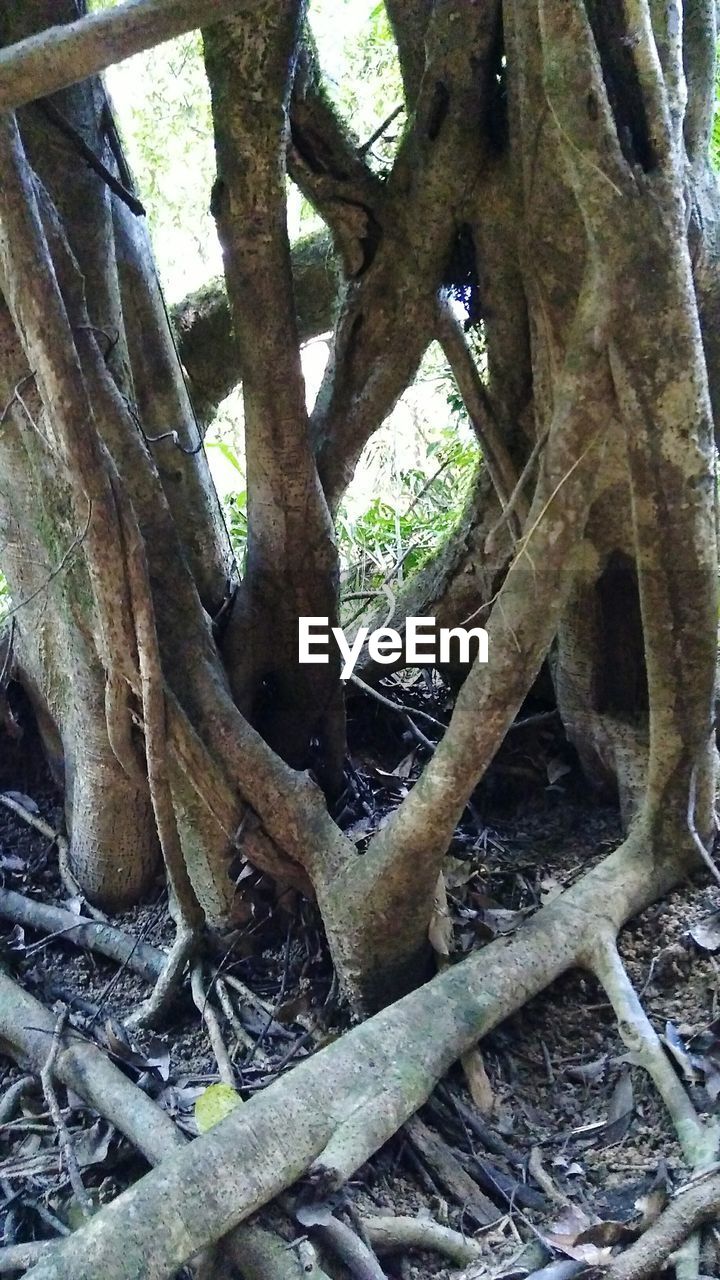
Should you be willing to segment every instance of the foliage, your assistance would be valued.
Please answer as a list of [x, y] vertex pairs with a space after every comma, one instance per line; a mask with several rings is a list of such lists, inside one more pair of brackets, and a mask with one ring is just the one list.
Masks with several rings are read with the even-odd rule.
[[442, 431], [442, 438], [428, 445], [424, 467], [413, 467], [398, 474], [398, 494], [394, 501], [376, 496], [364, 512], [354, 519], [350, 518], [343, 503], [338, 516], [338, 541], [343, 572], [344, 595], [378, 589], [387, 582], [402, 581], [416, 571], [453, 528], [462, 509], [475, 468], [477, 451], [473, 444], [458, 437], [451, 426]]

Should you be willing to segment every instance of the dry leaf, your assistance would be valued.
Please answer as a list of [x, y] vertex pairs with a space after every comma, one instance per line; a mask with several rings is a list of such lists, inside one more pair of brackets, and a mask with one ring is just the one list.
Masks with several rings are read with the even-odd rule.
[[480, 1113], [489, 1118], [493, 1113], [495, 1102], [493, 1090], [484, 1065], [482, 1055], [479, 1049], [475, 1048], [462, 1055], [461, 1062], [472, 1099]]
[[689, 933], [696, 945], [706, 951], [713, 953], [720, 949], [720, 911], [715, 911], [690, 927]]
[[558, 780], [571, 772], [571, 766], [566, 762], [560, 758], [555, 757], [549, 761], [546, 768], [548, 782], [551, 786], [558, 782]]
[[428, 936], [432, 947], [436, 954], [443, 957], [449, 956], [451, 950], [453, 938], [453, 925], [449, 915], [447, 897], [444, 879], [440, 873], [436, 887], [433, 911], [428, 930]]

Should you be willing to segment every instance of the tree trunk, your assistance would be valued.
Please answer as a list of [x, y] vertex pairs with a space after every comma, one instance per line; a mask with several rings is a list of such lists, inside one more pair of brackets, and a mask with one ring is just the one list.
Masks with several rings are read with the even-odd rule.
[[[239, 583], [127, 173], [100, 84], [92, 79], [24, 109], [2, 125], [0, 391], [7, 405], [1, 430], [3, 563], [18, 612], [17, 668], [41, 714], [50, 755], [64, 765], [72, 866], [89, 896], [114, 906], [138, 898], [157, 868], [157, 833], [184, 932], [232, 919], [236, 892], [228, 871], [236, 846], [282, 881], [315, 893], [341, 983], [359, 1011], [411, 989], [428, 971], [427, 931], [438, 876], [454, 827], [557, 638], [558, 705], [588, 772], [619, 787], [627, 822], [655, 860], [694, 856], [708, 831], [716, 618], [712, 402], [717, 395], [714, 189], [705, 160], [712, 99], [714, 5], [680, 34], [657, 7], [629, 0], [621, 13], [589, 0], [392, 6], [410, 113], [391, 174], [373, 175], [325, 95], [311, 41], [301, 38], [302, 4], [257, 2], [206, 34], [218, 162], [215, 201], [246, 412], [250, 533], [247, 580]], [[395, 404], [434, 336], [442, 342], [486, 457], [462, 529], [408, 593], [449, 620], [483, 610], [492, 660], [469, 671], [445, 736], [415, 787], [361, 855], [333, 821], [311, 765], [328, 794], [338, 790], [342, 761], [342, 711], [337, 664], [304, 670], [295, 664], [293, 628], [304, 612], [337, 617], [336, 559], [331, 517], [365, 442]], [[330, 361], [313, 415], [305, 410], [285, 213], [286, 170], [315, 204], [330, 229], [342, 267]], [[439, 293], [459, 258], [472, 280], [469, 320], [483, 325], [487, 379]], [[74, 4], [16, 0], [1, 17], [6, 42], [76, 14]], [[220, 651], [211, 622], [226, 601], [230, 623]], [[195, 378], [205, 406], [218, 380]]]

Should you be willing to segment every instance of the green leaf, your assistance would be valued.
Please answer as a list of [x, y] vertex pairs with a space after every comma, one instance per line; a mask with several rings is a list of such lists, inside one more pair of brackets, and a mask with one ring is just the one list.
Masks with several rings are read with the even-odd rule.
[[239, 472], [243, 475], [243, 469], [234, 450], [226, 441], [222, 440], [207, 441], [206, 448], [217, 448], [225, 459]]
[[221, 1121], [242, 1103], [242, 1099], [235, 1089], [225, 1083], [216, 1083], [209, 1086], [196, 1100], [194, 1112], [198, 1131], [202, 1134], [207, 1132]]

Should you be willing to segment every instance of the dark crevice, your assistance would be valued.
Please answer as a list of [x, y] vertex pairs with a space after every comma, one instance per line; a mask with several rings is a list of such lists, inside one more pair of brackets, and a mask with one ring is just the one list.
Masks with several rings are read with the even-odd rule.
[[357, 239], [361, 247], [363, 256], [360, 268], [354, 273], [353, 278], [357, 279], [363, 276], [373, 263], [383, 236], [382, 226], [375, 216], [372, 209], [368, 205], [356, 200], [344, 199], [340, 196], [338, 203], [360, 209], [365, 216], [365, 235]]
[[[587, 0], [587, 11], [597, 49], [608, 99], [614, 117], [619, 144], [626, 160], [632, 167], [639, 166], [648, 173], [657, 167], [658, 159], [651, 139], [644, 99], [633, 55], [633, 42], [637, 37], [628, 31], [621, 5], [604, 0]], [[597, 109], [597, 105], [588, 102], [588, 110]]]
[[506, 151], [509, 145], [509, 126], [507, 88], [507, 72], [503, 24], [501, 19], [497, 25], [495, 36], [489, 57], [488, 89], [483, 123], [485, 132], [490, 148], [494, 154], [501, 154]]
[[291, 141], [296, 152], [312, 172], [318, 175], [328, 175], [338, 181], [347, 181], [349, 176], [346, 170], [336, 164], [331, 150], [327, 146], [323, 138], [309, 130], [303, 130], [296, 121], [291, 119]]
[[446, 85], [442, 81], [437, 81], [434, 86], [433, 97], [429, 107], [426, 131], [429, 141], [434, 142], [439, 135], [449, 109], [450, 95]]
[[649, 703], [642, 622], [636, 569], [633, 560], [623, 553], [616, 551], [611, 554], [596, 585], [598, 608], [600, 658], [596, 689], [596, 709], [599, 714], [607, 714], [627, 723], [641, 723], [647, 718]]
[[471, 227], [463, 222], [458, 229], [443, 276], [443, 283], [453, 298], [462, 303], [467, 311], [466, 329], [479, 324], [483, 315], [478, 268], [474, 238]]

